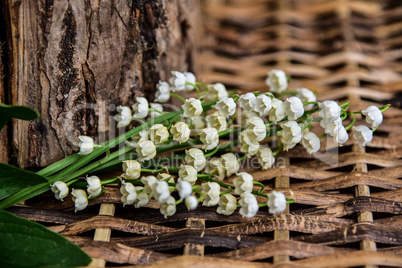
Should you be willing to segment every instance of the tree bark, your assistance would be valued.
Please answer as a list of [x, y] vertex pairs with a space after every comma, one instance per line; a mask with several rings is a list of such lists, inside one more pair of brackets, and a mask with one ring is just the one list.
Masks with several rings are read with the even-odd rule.
[[152, 100], [156, 82], [160, 80], [168, 80], [171, 70], [194, 71], [194, 61], [196, 50], [195, 39], [200, 18], [197, 0], [106, 0], [8, 0], [4, 2], [7, 37], [7, 47], [9, 52], [8, 69], [8, 87], [0, 95], [10, 96], [9, 103], [29, 106], [41, 112], [41, 118], [31, 122], [17, 121], [12, 125], [11, 136], [17, 162], [22, 167], [45, 166], [70, 154], [77, 150], [78, 136], [83, 135], [94, 137], [96, 142], [102, 142], [114, 136], [115, 123], [113, 117], [116, 105], [133, 105], [135, 97], [144, 95]]

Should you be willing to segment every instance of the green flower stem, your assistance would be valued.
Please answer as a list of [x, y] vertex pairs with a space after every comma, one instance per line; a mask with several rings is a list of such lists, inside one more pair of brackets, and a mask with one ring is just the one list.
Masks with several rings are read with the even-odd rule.
[[170, 94], [171, 97], [175, 97], [179, 99], [184, 103], [185, 103], [185, 99], [181, 96], [177, 94], [171, 93]]
[[162, 168], [154, 170], [155, 169], [149, 169], [141, 168], [141, 172], [143, 172], [156, 173], [164, 171], [165, 169]]
[[391, 104], [386, 104], [388, 105], [384, 105], [384, 106], [379, 108], [382, 113], [386, 111], [387, 109], [391, 107]]
[[219, 144], [217, 147], [210, 152], [206, 154], [204, 154], [204, 157], [207, 158], [213, 155], [217, 152], [218, 152], [220, 148]]
[[304, 106], [311, 104], [317, 104], [318, 106], [319, 102], [314, 101], [312, 102], [304, 102], [303, 105]]
[[283, 149], [284, 146], [282, 142], [280, 146], [274, 153], [273, 151], [273, 156], [275, 156], [280, 153]]
[[148, 108], [148, 111], [151, 111], [156, 112], [160, 114], [164, 113], [160, 111], [152, 108]]
[[132, 120], [135, 121], [139, 122], [140, 124], [144, 124], [147, 123], [143, 120], [139, 118], [132, 117]]
[[256, 192], [260, 193], [264, 190], [265, 186], [261, 183], [257, 181], [253, 181], [253, 184], [261, 186], [261, 188]]
[[374, 128], [372, 130], [373, 134], [378, 128], [378, 126]]
[[196, 85], [199, 86], [203, 87], [203, 88], [206, 94], [207, 92], [208, 94], [209, 89], [208, 88], [204, 83], [200, 82], [196, 82]]
[[240, 157], [237, 159], [239, 163], [240, 162], [242, 161], [247, 157], [247, 153], [246, 153], [241, 157]]
[[221, 190], [220, 195], [228, 194], [232, 192], [232, 188], [230, 186], [227, 191], [222, 191]]
[[262, 208], [260, 207], [264, 207], [268, 206], [268, 203], [267, 202], [266, 203], [262, 203], [258, 204], [259, 207]]
[[187, 85], [190, 85], [194, 87], [197, 92], [197, 98], [199, 98], [201, 94], [201, 93], [197, 85], [197, 83], [195, 84], [188, 82], [184, 83]]
[[347, 130], [349, 130], [354, 124], [356, 120], [356, 115], [355, 117], [354, 113], [348, 113], [353, 116], [353, 119], [351, 123], [346, 127], [344, 128]]
[[348, 108], [351, 104], [349, 101], [345, 103], [344, 103], [340, 105], [339, 105], [342, 109], [347, 110]]
[[296, 91], [285, 90], [281, 92], [280, 93], [280, 94], [285, 95], [291, 95], [295, 96], [299, 93]]
[[232, 91], [227, 91], [228, 93], [228, 95], [237, 94], [238, 93], [237, 90], [230, 90]]
[[325, 133], [323, 134], [318, 137], [320, 140], [328, 135]]

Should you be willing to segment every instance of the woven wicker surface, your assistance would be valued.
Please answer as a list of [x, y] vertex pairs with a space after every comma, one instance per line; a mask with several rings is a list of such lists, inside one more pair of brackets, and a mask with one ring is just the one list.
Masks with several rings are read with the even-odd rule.
[[[318, 91], [320, 99], [334, 99], [352, 102], [352, 111], [372, 105], [381, 106], [389, 102], [394, 106], [384, 114], [384, 122], [376, 132], [373, 141], [365, 148], [361, 148], [352, 138], [338, 151], [338, 166], [332, 166], [306, 153], [301, 146], [281, 155], [286, 165], [266, 171], [249, 170], [256, 180], [266, 184], [265, 193], [276, 188], [297, 201], [283, 214], [274, 217], [262, 208], [254, 219], [243, 219], [237, 212], [229, 217], [215, 213], [215, 208], [202, 208], [189, 212], [183, 206], [179, 206], [176, 214], [165, 220], [153, 202], [146, 208], [121, 207], [119, 187], [108, 187], [101, 197], [91, 201], [88, 209], [78, 213], [71, 212], [72, 201], [58, 202], [53, 200], [50, 194], [28, 201], [25, 205], [9, 209], [14, 213], [39, 222], [67, 237], [79, 245], [95, 259], [93, 266], [124, 266], [140, 264], [174, 266], [226, 266], [231, 265], [253, 267], [287, 264], [294, 267], [402, 266], [402, 134], [402, 111], [400, 107], [402, 87], [402, 2], [398, 0], [374, 1], [331, 1], [249, 0], [215, 1], [205, 1], [205, 25], [202, 52], [199, 59], [199, 77], [209, 82], [221, 82], [230, 87], [242, 90], [268, 90], [264, 81], [269, 70], [276, 68], [285, 70], [292, 78], [290, 88], [306, 87]], [[333, 147], [325, 143], [322, 153]]]

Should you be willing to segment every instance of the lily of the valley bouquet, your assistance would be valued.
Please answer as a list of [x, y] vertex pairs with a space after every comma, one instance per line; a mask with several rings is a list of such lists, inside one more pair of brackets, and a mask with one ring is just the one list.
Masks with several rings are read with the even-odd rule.
[[[241, 165], [254, 158], [259, 164], [258, 168], [268, 170], [274, 166], [276, 156], [283, 150], [287, 151], [300, 144], [311, 154], [320, 150], [320, 139], [328, 135], [332, 137], [335, 143], [341, 146], [349, 139], [348, 129], [361, 146], [365, 146], [372, 140], [373, 134], [384, 118], [382, 114], [389, 106], [379, 107], [371, 106], [361, 111], [349, 112], [350, 102], [340, 104], [332, 100], [317, 102], [316, 95], [310, 89], [302, 88], [292, 91], [288, 90], [288, 78], [282, 70], [271, 70], [266, 81], [271, 92], [251, 92], [240, 95], [227, 89], [220, 83], [206, 85], [197, 81], [192, 73], [173, 72], [169, 82], [158, 82], [154, 103], [150, 103], [145, 97], [137, 97], [132, 107], [118, 105], [115, 117], [117, 128], [126, 130], [123, 135], [103, 144], [96, 145], [91, 137], [80, 136], [80, 152], [64, 159], [36, 173], [36, 176], [44, 178], [43, 182], [15, 191], [0, 202], [0, 208], [5, 208], [49, 190], [53, 191], [56, 199], [62, 201], [70, 195], [75, 204], [75, 211], [85, 210], [88, 200], [102, 195], [104, 185], [119, 184], [123, 205], [137, 208], [147, 206], [151, 199], [156, 200], [164, 217], [173, 216], [178, 205], [185, 205], [190, 211], [200, 206], [216, 207], [216, 213], [231, 216], [237, 209], [243, 217], [253, 218], [261, 207], [268, 207], [269, 213], [275, 214], [284, 211], [293, 200], [285, 198], [283, 193], [275, 191], [264, 191], [264, 185], [254, 180], [252, 174], [245, 172]], [[122, 169], [121, 176], [103, 180], [94, 175], [116, 166]], [[354, 126], [357, 113], [363, 115], [371, 128], [364, 125]], [[179, 110], [166, 103], [173, 97], [183, 102]], [[320, 124], [323, 134], [319, 136], [311, 131], [312, 124]], [[268, 146], [268, 139], [276, 139], [279, 145], [273, 148]], [[345, 126], [344, 122], [348, 117], [352, 123]], [[182, 96], [190, 94], [194, 96], [186, 99]]]

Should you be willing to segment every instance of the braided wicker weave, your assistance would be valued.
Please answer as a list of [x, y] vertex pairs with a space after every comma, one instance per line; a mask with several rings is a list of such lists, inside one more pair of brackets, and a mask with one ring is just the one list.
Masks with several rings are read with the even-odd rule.
[[82, 247], [94, 260], [91, 266], [117, 266], [138, 265], [183, 267], [210, 266], [265, 267], [286, 265], [296, 267], [402, 266], [402, 111], [400, 107], [402, 87], [402, 2], [398, 0], [371, 1], [333, 0], [210, 0], [204, 2], [205, 24], [197, 77], [208, 82], [221, 82], [232, 88], [244, 91], [267, 90], [264, 80], [268, 71], [275, 68], [284, 70], [292, 79], [289, 88], [305, 87], [318, 91], [320, 99], [334, 99], [352, 102], [351, 110], [359, 110], [371, 105], [381, 106], [389, 102], [393, 105], [384, 115], [384, 121], [368, 146], [362, 149], [352, 138], [338, 151], [338, 165], [334, 167], [306, 153], [301, 146], [281, 155], [287, 164], [267, 171], [253, 171], [254, 179], [266, 185], [265, 192], [277, 189], [285, 193], [286, 197], [295, 199], [284, 214], [273, 216], [265, 209], [260, 211], [254, 219], [243, 219], [237, 212], [230, 217], [217, 214], [214, 208], [200, 208], [189, 212], [181, 205], [176, 214], [166, 220], [153, 203], [142, 209], [122, 207], [118, 187], [108, 187], [101, 197], [91, 201], [88, 209], [79, 213], [64, 209], [73, 207], [71, 201], [60, 203], [45, 195], [28, 201], [25, 206], [17, 206], [10, 209], [13, 213], [42, 223]]

